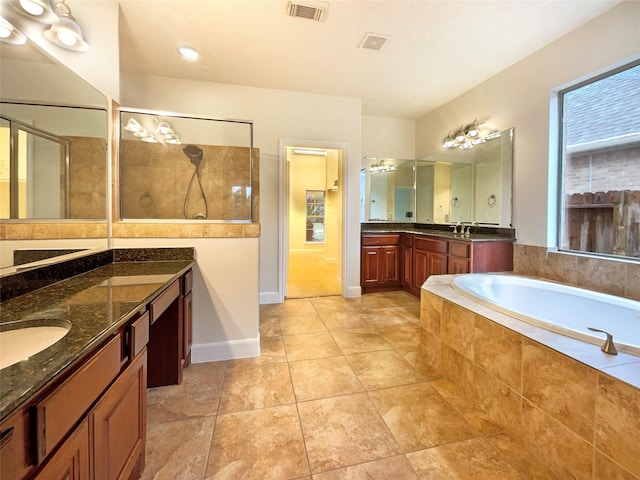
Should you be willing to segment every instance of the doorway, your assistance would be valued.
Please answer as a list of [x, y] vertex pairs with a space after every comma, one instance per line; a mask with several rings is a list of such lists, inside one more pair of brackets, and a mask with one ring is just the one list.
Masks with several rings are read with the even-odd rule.
[[285, 208], [285, 261], [282, 267], [285, 271], [285, 288], [284, 297], [289, 298], [304, 298], [333, 295], [343, 295], [342, 273], [343, 269], [343, 238], [344, 234], [343, 203], [344, 191], [342, 173], [344, 150], [340, 148], [292, 145], [286, 145], [285, 150], [285, 189], [286, 193]]

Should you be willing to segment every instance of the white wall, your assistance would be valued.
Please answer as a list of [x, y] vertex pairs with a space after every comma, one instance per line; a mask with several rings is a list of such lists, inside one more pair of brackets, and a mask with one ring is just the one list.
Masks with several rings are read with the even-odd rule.
[[179, 247], [194, 247], [196, 262], [194, 269], [193, 296], [193, 337], [192, 358], [195, 363], [253, 356], [259, 355], [258, 312], [258, 262], [259, 242], [258, 238], [186, 238], [158, 239], [114, 238], [112, 242], [112, 248], [135, 248], [168, 246]]
[[356, 296], [360, 294], [359, 277], [359, 220], [358, 216], [359, 174], [361, 151], [361, 105], [359, 99], [326, 96], [214, 83], [182, 80], [173, 78], [147, 76], [130, 72], [122, 72], [122, 106], [193, 114], [213, 117], [252, 120], [254, 124], [254, 146], [260, 149], [260, 219], [261, 227], [260, 250], [260, 294], [263, 302], [273, 301], [282, 286], [278, 285], [279, 210], [279, 138], [302, 139], [318, 142], [331, 142], [348, 144], [348, 157], [345, 162], [346, 206], [346, 243], [345, 254], [347, 273], [346, 282], [348, 295]]
[[401, 159], [415, 159], [415, 121], [411, 120], [385, 117], [369, 116], [362, 116], [362, 156], [375, 157], [387, 157]]
[[549, 132], [551, 95], [555, 88], [629, 60], [640, 52], [640, 2], [627, 1], [561, 38], [445, 105], [418, 120], [416, 128], [416, 153], [418, 158], [441, 149], [442, 140], [451, 128], [477, 118], [481, 121], [487, 120], [492, 127], [502, 129], [515, 126], [514, 157], [514, 170], [513, 225], [517, 229], [518, 243], [547, 246], [548, 214], [555, 209], [549, 205], [549, 182], [550, 162], [554, 161], [554, 147], [550, 148]]

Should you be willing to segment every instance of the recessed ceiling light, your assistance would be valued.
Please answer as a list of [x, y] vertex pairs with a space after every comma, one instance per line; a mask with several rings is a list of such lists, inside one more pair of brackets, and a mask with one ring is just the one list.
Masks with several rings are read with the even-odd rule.
[[182, 46], [178, 48], [180, 55], [189, 60], [195, 60], [197, 59], [199, 54], [198, 53], [194, 48], [186, 46]]

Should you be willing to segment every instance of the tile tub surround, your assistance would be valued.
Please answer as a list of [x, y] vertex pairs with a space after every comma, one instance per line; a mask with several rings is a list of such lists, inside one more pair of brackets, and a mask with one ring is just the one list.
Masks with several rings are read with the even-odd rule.
[[622, 353], [616, 356], [605, 355], [596, 345], [587, 344], [525, 323], [479, 304], [455, 291], [450, 285], [453, 275], [429, 277], [421, 292], [421, 352], [423, 361], [455, 385], [459, 394], [502, 427], [507, 434], [551, 468], [558, 478], [589, 479], [600, 478], [640, 479], [640, 357]]
[[[188, 256], [191, 249], [142, 249], [124, 250], [116, 249], [83, 257], [87, 264], [78, 265], [78, 259], [71, 265], [61, 266], [56, 264], [59, 275], [68, 274], [70, 278], [60, 278], [45, 287], [4, 300], [0, 304], [1, 323], [42, 318], [53, 318], [68, 322], [73, 326], [68, 334], [57, 343], [26, 360], [3, 369], [0, 374], [2, 383], [0, 393], [0, 420], [32, 398], [46, 384], [109, 336], [142, 308], [165, 287], [185, 273], [194, 264], [193, 259], [171, 259]], [[128, 277], [125, 286], [109, 280], [119, 277]], [[31, 275], [37, 274], [39, 269], [32, 269], [22, 273]], [[2, 277], [2, 289], [7, 277]], [[89, 269], [81, 273], [81, 267]]]
[[640, 301], [640, 262], [625, 259], [601, 258], [584, 255], [561, 252], [550, 251], [545, 247], [520, 244], [514, 244], [514, 273], [542, 278]]

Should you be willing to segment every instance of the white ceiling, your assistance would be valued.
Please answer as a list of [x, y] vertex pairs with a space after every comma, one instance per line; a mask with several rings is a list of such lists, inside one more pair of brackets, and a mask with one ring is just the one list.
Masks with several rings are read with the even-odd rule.
[[[288, 0], [121, 0], [120, 39], [121, 69], [171, 77], [360, 98], [363, 114], [369, 115], [416, 119], [450, 100], [616, 5], [619, 0], [542, 0], [538, 1], [496, 0], [454, 1], [430, 0], [422, 1], [392, 0], [382, 1], [330, 0], [326, 20], [319, 22], [286, 16]], [[391, 36], [390, 40], [381, 52], [357, 48], [368, 32]], [[177, 53], [177, 47], [185, 44], [196, 48], [201, 53], [198, 62], [185, 61]]]

